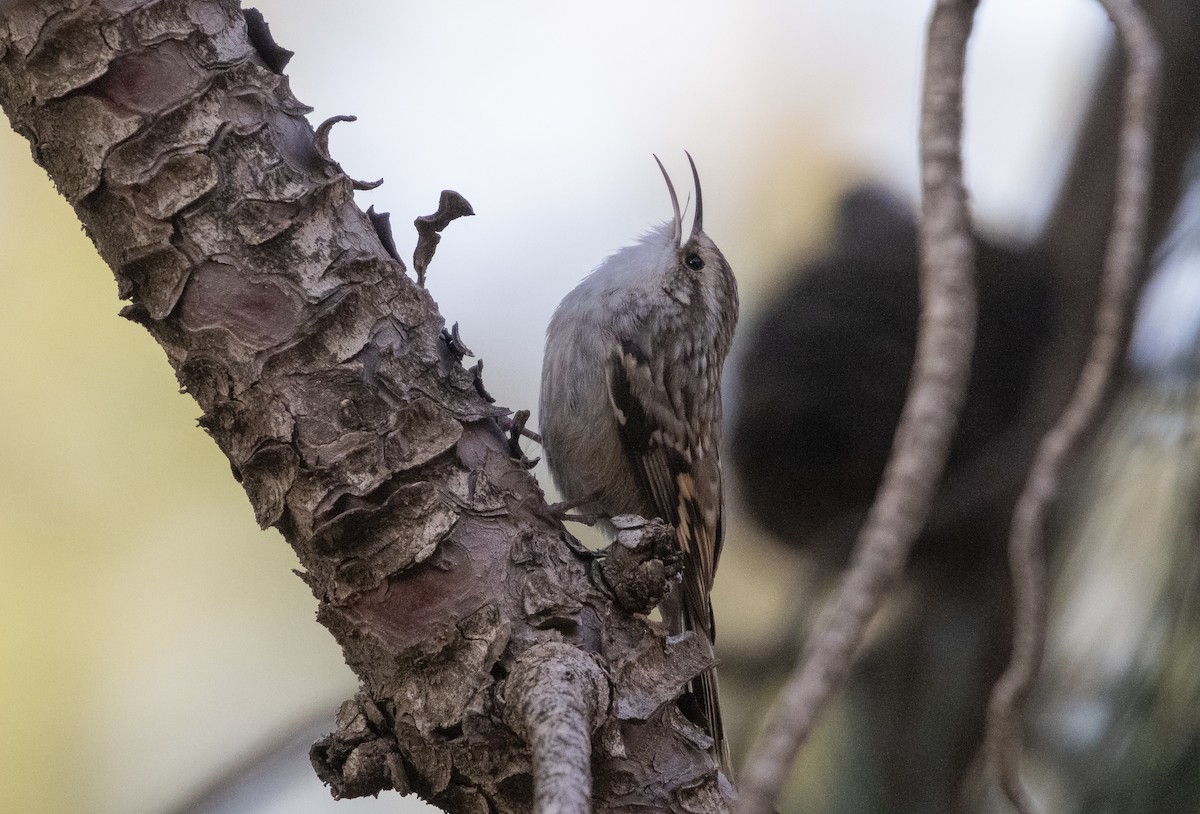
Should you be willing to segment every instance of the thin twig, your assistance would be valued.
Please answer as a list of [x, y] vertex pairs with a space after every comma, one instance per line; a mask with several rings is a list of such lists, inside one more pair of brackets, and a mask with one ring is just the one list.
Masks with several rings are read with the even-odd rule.
[[836, 596], [824, 611], [818, 630], [784, 688], [749, 759], [743, 775], [738, 811], [742, 814], [764, 814], [771, 811], [797, 752], [808, 736], [819, 711], [844, 680], [867, 625], [880, 604], [882, 593], [901, 571], [913, 541], [925, 521], [936, 485], [940, 480], [968, 378], [975, 323], [974, 248], [961, 165], [962, 91], [966, 48], [977, 0], [938, 0], [930, 19], [921, 120], [922, 217], [920, 222], [922, 310], [912, 382], [880, 490], [857, 541], [852, 563]]
[[1007, 797], [1017, 811], [1028, 814], [1037, 810], [1019, 779], [1022, 745], [1021, 708], [1040, 667], [1044, 647], [1048, 601], [1048, 579], [1042, 540], [1046, 510], [1060, 488], [1064, 461], [1097, 413], [1122, 352], [1137, 274], [1142, 257], [1148, 203], [1153, 175], [1152, 152], [1160, 63], [1160, 51], [1148, 20], [1132, 0], [1100, 0], [1113, 22], [1126, 51], [1128, 66], [1125, 81], [1113, 221], [1107, 246], [1099, 301], [1089, 353], [1070, 401], [1056, 424], [1043, 440], [1014, 511], [1009, 547], [1014, 597], [1014, 635], [1011, 662], [994, 687], [988, 710], [986, 750]]
[[533, 814], [591, 814], [591, 734], [603, 719], [609, 703], [609, 690], [606, 676], [592, 658], [577, 648], [558, 642], [546, 642], [529, 648], [516, 661], [507, 683], [507, 705], [510, 724], [530, 745], [534, 787]]

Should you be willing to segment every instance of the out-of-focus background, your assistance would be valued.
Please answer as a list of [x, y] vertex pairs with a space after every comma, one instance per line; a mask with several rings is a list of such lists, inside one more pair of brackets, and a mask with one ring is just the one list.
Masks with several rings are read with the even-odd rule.
[[[739, 275], [746, 327], [780, 289], [782, 275], [833, 228], [833, 202], [855, 180], [882, 181], [904, 199], [915, 200], [917, 95], [927, 2], [915, 0], [745, 0], [739, 3], [621, 1], [590, 7], [539, 0], [505, 3], [260, 0], [259, 5], [280, 44], [297, 52], [287, 71], [314, 124], [338, 113], [359, 117], [332, 130], [332, 153], [353, 177], [387, 181], [358, 200], [390, 213], [402, 255], [412, 250], [412, 218], [432, 212], [443, 187], [464, 193], [478, 213], [449, 227], [430, 271], [429, 287], [445, 316], [487, 365], [487, 387], [506, 407], [535, 409], [544, 328], [557, 301], [604, 256], [671, 214], [653, 152], [686, 189], [685, 148], [696, 158], [705, 189], [705, 225]], [[296, 560], [275, 532], [261, 532], [222, 455], [195, 424], [199, 408], [178, 387], [162, 353], [138, 327], [117, 318], [116, 288], [70, 210], [30, 159], [27, 142], [0, 127], [0, 699], [0, 809], [25, 812], [159, 812], [194, 802], [218, 779], [320, 714], [327, 720], [356, 686], [332, 639], [313, 619], [315, 600], [291, 571]], [[971, 49], [967, 98], [966, 172], [977, 219], [986, 230], [1019, 239], [1034, 236], [1051, 205], [1111, 34], [1098, 5], [1086, 0], [1014, 0], [982, 4]], [[763, 542], [735, 503], [715, 601], [725, 642], [769, 648], [781, 621], [794, 615], [802, 565], [793, 550]], [[232, 804], [207, 797], [192, 810], [331, 811], [327, 794], [312, 779]], [[800, 795], [834, 774], [830, 735], [810, 752]], [[727, 689], [744, 740], [763, 710]], [[339, 811], [411, 810], [395, 797], [338, 804]], [[292, 774], [310, 776], [301, 756]]]

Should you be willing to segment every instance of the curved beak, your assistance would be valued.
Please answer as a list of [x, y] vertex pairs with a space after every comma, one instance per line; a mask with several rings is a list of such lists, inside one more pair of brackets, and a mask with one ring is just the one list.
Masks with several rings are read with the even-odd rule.
[[685, 151], [685, 155], [687, 156], [693, 177], [696, 191], [696, 203], [693, 224], [689, 239], [703, 231], [703, 214], [701, 185], [696, 166], [690, 152]]
[[[673, 209], [673, 235], [674, 245], [679, 246], [681, 243], [682, 233], [681, 214], [677, 195], [671, 180], [660, 159], [655, 155], [653, 156], [661, 171], [666, 183], [670, 196]], [[693, 172], [695, 172], [694, 165]]]

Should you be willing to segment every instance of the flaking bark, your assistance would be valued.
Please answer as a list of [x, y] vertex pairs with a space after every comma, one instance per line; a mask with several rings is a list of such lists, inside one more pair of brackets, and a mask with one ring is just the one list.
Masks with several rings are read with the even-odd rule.
[[729, 807], [701, 731], [681, 716], [671, 696], [712, 661], [693, 636], [674, 640], [615, 601], [594, 560], [573, 548], [529, 473], [513, 457], [495, 418], [503, 415], [441, 336], [444, 324], [429, 293], [409, 279], [353, 199], [354, 184], [322, 150], [282, 71], [281, 53], [258, 17], [249, 38], [243, 12], [234, 0], [9, 0], [0, 3], [0, 105], [80, 218], [129, 303], [123, 314], [148, 329], [203, 412], [200, 422], [227, 456], [263, 527], [275, 525], [294, 548], [319, 605], [318, 619], [334, 634], [362, 682], [360, 694], [338, 711], [336, 732], [313, 747], [314, 765], [336, 796], [361, 796], [389, 788], [416, 792], [451, 812], [529, 812], [532, 798], [528, 749], [507, 724], [500, 687], [516, 659], [534, 645], [562, 642], [603, 667], [614, 686], [593, 743], [594, 809], [717, 812]]

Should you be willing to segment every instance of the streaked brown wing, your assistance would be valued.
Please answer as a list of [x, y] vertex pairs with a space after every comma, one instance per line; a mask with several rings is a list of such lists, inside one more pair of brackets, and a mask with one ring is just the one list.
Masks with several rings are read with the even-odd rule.
[[648, 507], [676, 528], [676, 538], [684, 558], [683, 595], [684, 627], [703, 629], [712, 641], [715, 631], [709, 598], [719, 554], [723, 527], [721, 512], [721, 485], [718, 454], [711, 433], [700, 438], [688, 417], [678, 411], [694, 401], [683, 387], [683, 398], [668, 399], [665, 385], [658, 379], [646, 353], [628, 340], [612, 356], [608, 373], [609, 397], [617, 419], [621, 441], [636, 478], [653, 505]]

